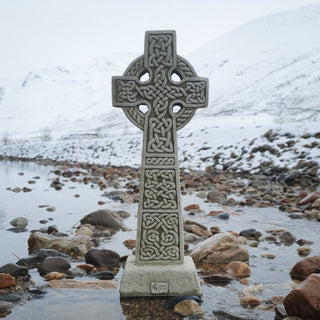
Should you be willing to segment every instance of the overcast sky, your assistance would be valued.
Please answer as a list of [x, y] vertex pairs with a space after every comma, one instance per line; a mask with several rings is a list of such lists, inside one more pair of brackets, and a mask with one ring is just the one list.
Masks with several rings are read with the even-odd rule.
[[177, 31], [178, 53], [183, 56], [197, 49], [206, 43], [242, 24], [258, 17], [314, 3], [320, 3], [320, 0], [157, 0], [17, 0], [0, 0], [0, 77], [23, 75], [29, 71], [60, 65], [70, 65], [85, 63], [98, 56], [107, 56], [114, 52], [130, 51], [143, 53], [144, 35], [145, 30], [166, 30], [173, 29]]

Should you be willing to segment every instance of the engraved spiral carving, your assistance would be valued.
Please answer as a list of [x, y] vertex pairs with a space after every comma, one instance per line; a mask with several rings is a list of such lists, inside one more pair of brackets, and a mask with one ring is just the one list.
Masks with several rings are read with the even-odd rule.
[[142, 220], [142, 226], [141, 243], [139, 257], [142, 261], [176, 260], [180, 260], [179, 239], [179, 220], [178, 213], [143, 213]]
[[143, 209], [177, 209], [177, 201], [176, 178], [176, 173], [174, 169], [146, 169], [145, 172], [144, 195], [143, 196]]

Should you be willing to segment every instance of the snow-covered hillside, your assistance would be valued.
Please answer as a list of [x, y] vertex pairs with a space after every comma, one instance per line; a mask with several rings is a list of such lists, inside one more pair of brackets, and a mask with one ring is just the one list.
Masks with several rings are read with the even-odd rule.
[[[257, 19], [213, 41], [187, 58], [200, 76], [209, 77], [210, 89], [210, 107], [198, 111], [192, 121], [178, 133], [179, 159], [183, 165], [201, 168], [214, 164], [217, 168], [229, 166], [258, 172], [261, 162], [292, 168], [307, 155], [307, 160], [320, 163], [320, 144], [316, 144], [319, 138], [320, 102], [320, 5], [314, 5]], [[0, 128], [0, 136], [5, 143], [0, 144], [0, 155], [44, 158], [116, 164], [139, 165], [142, 139], [141, 132], [128, 121], [122, 111], [111, 106], [111, 76], [122, 74], [129, 63], [140, 54], [127, 54], [93, 60], [89, 66], [56, 68], [31, 72], [22, 79], [0, 79]], [[263, 135], [270, 129], [280, 134], [271, 139]], [[184, 56], [179, 50], [179, 34], [177, 34], [178, 54]], [[292, 142], [292, 133], [300, 138]], [[264, 145], [263, 149], [256, 149], [260, 143]], [[219, 159], [214, 158], [219, 152]]]
[[210, 77], [211, 105], [205, 112], [209, 115], [228, 114], [239, 113], [243, 114], [264, 112], [274, 115], [275, 119], [282, 121], [319, 120], [320, 106], [320, 5], [314, 5], [305, 7], [292, 11], [264, 17], [253, 21], [214, 41], [199, 50], [191, 57], [198, 73]]

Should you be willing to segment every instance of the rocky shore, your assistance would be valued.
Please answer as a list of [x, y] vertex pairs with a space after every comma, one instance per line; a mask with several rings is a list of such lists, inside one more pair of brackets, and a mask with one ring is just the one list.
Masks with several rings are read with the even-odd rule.
[[[314, 243], [308, 239], [301, 238], [284, 228], [273, 228], [261, 230], [254, 228], [249, 228], [238, 231], [232, 230], [223, 230], [224, 223], [246, 214], [249, 207], [258, 211], [272, 208], [279, 209], [281, 214], [302, 224], [307, 220], [319, 225], [320, 219], [320, 192], [316, 189], [320, 181], [315, 172], [308, 170], [296, 172], [292, 169], [286, 172], [273, 170], [264, 175], [241, 172], [219, 170], [212, 166], [208, 166], [205, 171], [181, 169], [180, 175], [182, 196], [192, 195], [197, 201], [190, 202], [183, 208], [184, 224], [185, 254], [192, 256], [198, 268], [200, 280], [205, 291], [211, 288], [235, 286], [239, 296], [238, 304], [244, 311], [244, 315], [238, 315], [218, 308], [208, 311], [206, 297], [161, 298], [150, 301], [135, 299], [121, 301], [122, 310], [126, 319], [148, 319], [141, 309], [146, 310], [151, 306], [156, 309], [160, 319], [179, 319], [185, 316], [192, 316], [204, 319], [246, 319], [245, 314], [246, 310], [254, 311], [263, 319], [264, 315], [273, 316], [277, 319], [284, 319], [289, 316], [295, 316], [301, 319], [318, 319], [320, 315], [319, 303], [320, 279], [320, 254], [319, 243]], [[118, 233], [127, 231], [126, 218], [137, 213], [124, 210], [109, 210], [107, 200], [129, 205], [139, 202], [139, 170], [126, 166], [120, 167], [49, 161], [41, 160], [39, 164], [54, 166], [47, 186], [61, 193], [69, 182], [95, 188], [101, 192], [100, 209], [84, 215], [79, 222], [75, 221], [75, 229], [73, 234], [65, 233], [63, 226], [52, 225], [49, 220], [39, 221], [44, 227], [31, 231], [27, 243], [29, 256], [18, 259], [16, 263], [6, 263], [0, 266], [0, 312], [2, 316], [10, 313], [15, 304], [20, 304], [36, 297], [43, 296], [48, 288], [61, 289], [82, 289], [117, 290], [121, 267], [128, 256], [120, 256], [116, 251], [103, 248], [106, 239], [112, 239]], [[286, 295], [280, 296], [264, 293], [263, 289], [270, 279], [264, 283], [257, 283], [253, 280], [255, 269], [252, 269], [251, 262], [254, 258], [250, 252], [255, 248], [263, 248], [258, 259], [272, 262], [276, 257], [275, 253], [264, 251], [263, 247], [278, 248], [297, 245], [298, 262], [290, 266], [291, 290]], [[28, 218], [16, 216], [7, 232], [27, 232]], [[28, 187], [24, 186], [7, 187], [7, 192], [21, 193], [32, 192], [32, 185], [37, 183], [36, 177], [28, 181]], [[30, 273], [34, 268], [46, 282], [46, 286], [37, 286]], [[122, 243], [134, 254], [135, 239], [128, 239]], [[56, 207], [42, 204], [43, 209], [53, 213]], [[201, 223], [201, 219], [212, 219], [210, 225]], [[212, 210], [204, 209], [205, 205], [213, 205]], [[226, 295], [224, 304], [228, 305], [228, 299]], [[76, 199], [82, 195], [75, 194]]]

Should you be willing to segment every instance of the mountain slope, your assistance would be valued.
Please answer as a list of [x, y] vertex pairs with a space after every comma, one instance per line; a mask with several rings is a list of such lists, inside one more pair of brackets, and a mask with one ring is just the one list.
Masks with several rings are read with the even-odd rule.
[[206, 113], [211, 115], [241, 113], [247, 114], [264, 112], [274, 115], [276, 120], [287, 121], [291, 120], [296, 121], [318, 119], [320, 111], [320, 40], [319, 36], [320, 24], [320, 5], [313, 5], [290, 11], [264, 17], [253, 21], [210, 43], [196, 52], [190, 58], [194, 64], [198, 73], [210, 78], [211, 107], [207, 109]]

